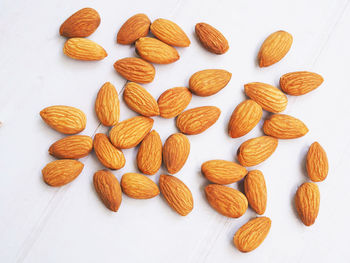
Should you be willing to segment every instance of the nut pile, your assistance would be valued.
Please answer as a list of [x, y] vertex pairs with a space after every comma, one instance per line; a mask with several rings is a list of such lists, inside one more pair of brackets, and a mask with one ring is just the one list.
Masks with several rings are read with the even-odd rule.
[[[102, 124], [111, 128], [108, 135], [100, 133], [96, 134], [93, 139], [85, 135], [74, 135], [84, 130], [86, 125], [86, 116], [81, 110], [68, 106], [50, 106], [40, 112], [42, 119], [56, 131], [70, 135], [52, 144], [49, 149], [49, 153], [59, 159], [46, 165], [42, 171], [44, 181], [51, 186], [60, 186], [70, 183], [82, 172], [84, 165], [78, 159], [88, 155], [93, 149], [102, 165], [109, 169], [116, 170], [123, 168], [126, 161], [122, 150], [138, 146], [137, 165], [141, 173], [127, 173], [122, 176], [121, 182], [107, 169], [98, 171], [94, 174], [93, 181], [96, 191], [107, 208], [117, 212], [122, 202], [122, 192], [131, 198], [142, 199], [153, 198], [161, 193], [167, 202], [178, 214], [185, 216], [193, 210], [193, 199], [190, 189], [179, 179], [173, 175], [160, 174], [158, 185], [146, 175], [155, 175], [163, 162], [169, 174], [176, 174], [182, 169], [190, 153], [190, 142], [186, 135], [200, 134], [216, 123], [221, 113], [220, 109], [214, 106], [203, 106], [186, 110], [192, 98], [192, 94], [199, 96], [210, 96], [217, 93], [228, 84], [231, 78], [231, 73], [222, 69], [207, 69], [194, 73], [189, 80], [189, 87], [176, 87], [164, 91], [156, 101], [148, 91], [139, 84], [152, 82], [155, 76], [155, 67], [151, 64], [166, 64], [176, 62], [180, 57], [175, 47], [188, 47], [191, 43], [185, 32], [174, 22], [164, 19], [158, 19], [153, 22], [144, 14], [136, 14], [127, 20], [120, 29], [117, 35], [117, 43], [125, 45], [134, 44], [139, 57], [130, 57], [117, 60], [114, 65], [115, 70], [128, 81], [123, 92], [123, 101], [140, 116], [120, 121], [120, 113], [119, 96], [114, 86], [108, 81], [101, 87], [97, 95], [95, 106], [96, 115]], [[263, 123], [264, 136], [250, 139], [241, 144], [237, 153], [237, 158], [240, 164], [225, 160], [209, 160], [201, 165], [202, 174], [211, 182], [205, 189], [207, 199], [212, 208], [222, 215], [233, 218], [241, 217], [250, 206], [259, 216], [265, 213], [267, 201], [267, 189], [263, 173], [257, 169], [248, 171], [246, 167], [258, 165], [269, 158], [277, 148], [279, 139], [292, 139], [304, 136], [309, 130], [300, 119], [280, 113], [285, 110], [288, 102], [286, 94], [296, 96], [305, 94], [315, 89], [322, 84], [323, 78], [316, 73], [302, 71], [284, 74], [280, 79], [281, 90], [266, 83], [254, 82], [244, 85], [245, 94], [250, 98], [238, 104], [231, 116], [228, 126], [229, 137], [236, 138], [246, 135], [260, 122], [264, 110], [274, 114]], [[60, 26], [60, 34], [68, 39], [64, 45], [63, 52], [71, 58], [81, 60], [101, 60], [108, 55], [102, 46], [84, 37], [90, 36], [100, 25], [100, 17], [97, 11], [91, 8], [83, 8], [70, 17]], [[328, 162], [326, 153], [317, 141], [310, 146], [307, 156], [306, 168], [311, 181], [301, 185], [295, 194], [295, 206], [303, 223], [308, 226], [314, 223], [318, 214], [320, 199], [318, 187], [314, 182], [321, 182], [326, 178], [328, 171]], [[248, 252], [258, 247], [266, 237], [270, 229], [271, 219], [263, 216], [252, 219], [240, 228], [234, 236], [234, 243], [239, 251]], [[280, 61], [290, 50], [293, 40], [292, 35], [284, 31], [277, 31], [269, 36], [263, 43], [258, 54], [259, 67], [267, 67]], [[207, 23], [198, 23], [195, 27], [196, 34], [203, 47], [214, 54], [224, 54], [229, 48], [228, 42], [221, 32]], [[176, 118], [176, 125], [180, 132], [170, 135], [163, 145], [158, 133], [152, 129], [155, 115], [165, 118]], [[244, 193], [225, 185], [234, 183], [244, 179]], [[147, 37], [150, 31], [155, 37]]]

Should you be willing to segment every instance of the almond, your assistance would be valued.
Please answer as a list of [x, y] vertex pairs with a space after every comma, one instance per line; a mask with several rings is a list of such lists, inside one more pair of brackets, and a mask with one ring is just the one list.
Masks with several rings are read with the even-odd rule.
[[49, 163], [42, 169], [42, 173], [44, 181], [49, 185], [52, 186], [61, 186], [69, 183], [75, 179], [81, 172], [83, 170], [84, 164], [76, 160], [65, 159], [63, 160], [59, 160], [53, 161]]
[[162, 142], [160, 136], [154, 129], [144, 138], [139, 148], [137, 155], [137, 163], [139, 170], [143, 173], [148, 175], [152, 175], [156, 173], [160, 169], [162, 162]]
[[49, 153], [57, 158], [68, 159], [78, 159], [87, 156], [92, 150], [93, 144], [92, 140], [90, 136], [82, 135], [72, 135], [74, 136], [69, 136], [59, 140], [52, 144], [49, 149]]
[[66, 20], [64, 22], [61, 26], [59, 31], [61, 35], [69, 38], [74, 37], [86, 37], [91, 35], [97, 28], [100, 24], [101, 19], [98, 13], [95, 9], [91, 8], [83, 8], [72, 15]]
[[193, 199], [192, 194], [188, 187], [180, 180], [173, 176], [161, 174], [159, 180], [159, 184], [160, 190], [170, 207], [174, 209], [179, 215], [185, 216], [191, 212], [193, 208]]
[[149, 132], [152, 128], [153, 124], [153, 119], [146, 117], [141, 116], [137, 116], [123, 121], [114, 126], [110, 131], [109, 136], [110, 134], [110, 139], [113, 145], [118, 148], [125, 149], [134, 147], [138, 145]]
[[106, 135], [101, 133], [97, 133], [94, 138], [94, 149], [95, 153], [99, 160], [106, 168], [118, 170], [125, 166], [125, 158], [123, 152], [113, 146]]
[[152, 82], [155, 76], [155, 69], [153, 65], [147, 62], [142, 59], [133, 57], [131, 57], [127, 58], [121, 59], [115, 62], [114, 67], [117, 72], [127, 80], [139, 83], [148, 83]]
[[201, 169], [202, 172], [208, 180], [214, 183], [219, 184], [230, 184], [242, 180], [248, 172], [245, 167], [242, 166], [236, 163], [224, 160], [211, 160], [202, 164]]
[[238, 229], [234, 236], [234, 243], [237, 249], [242, 252], [249, 252], [257, 248], [264, 241], [268, 234], [271, 227], [271, 222], [270, 218], [266, 217], [258, 217], [251, 220]]
[[326, 152], [318, 142], [314, 142], [310, 147], [308, 152], [307, 155], [306, 166], [308, 175], [311, 180], [315, 182], [320, 182], [326, 179], [326, 178], [328, 174], [329, 167], [328, 166], [328, 160]]
[[177, 117], [176, 124], [179, 130], [183, 133], [191, 135], [199, 134], [203, 132], [213, 125], [218, 119], [221, 113], [220, 109], [214, 106], [203, 106], [201, 107], [193, 108], [186, 111], [182, 113]]
[[82, 38], [70, 38], [65, 42], [63, 50], [64, 54], [71, 58], [78, 60], [89, 61], [101, 60], [105, 58], [107, 54], [103, 47], [102, 47], [96, 43], [88, 39]]
[[260, 105], [264, 110], [275, 113], [281, 112], [286, 109], [288, 101], [286, 95], [282, 91], [275, 87], [271, 85], [263, 83], [257, 82], [253, 82], [244, 85], [246, 95], [252, 99]]
[[40, 115], [45, 122], [53, 129], [64, 134], [73, 134], [78, 133], [85, 129], [86, 123], [86, 117], [84, 113], [80, 110], [76, 108], [68, 106], [56, 105], [58, 106], [51, 106], [44, 109], [40, 112]]
[[134, 43], [135, 41], [141, 37], [145, 37], [148, 34], [151, 22], [147, 15], [143, 14], [136, 14], [128, 19], [122, 26], [119, 31], [117, 35], [117, 43], [126, 45]]
[[191, 93], [187, 88], [183, 87], [177, 87], [169, 89], [162, 93], [158, 99], [158, 104], [160, 112], [160, 116], [164, 118], [171, 118], [175, 117], [181, 113], [188, 105], [190, 102], [192, 98], [192, 94]]
[[184, 135], [180, 133], [176, 133], [168, 137], [168, 138], [164, 144], [163, 149], [163, 158], [164, 164], [166, 168], [170, 174], [174, 174], [178, 172], [184, 165], [188, 157], [190, 150], [190, 143], [187, 137]]
[[259, 122], [262, 116], [262, 107], [253, 100], [245, 100], [238, 105], [233, 112], [230, 119], [228, 127], [228, 132], [229, 136], [233, 138], [237, 138], [245, 135], [251, 131]]
[[291, 34], [285, 31], [277, 31], [268, 36], [266, 40], [263, 43], [258, 54], [259, 67], [267, 67], [276, 63], [280, 61], [288, 52], [292, 46], [293, 38]]
[[307, 183], [302, 184], [298, 189], [295, 196], [295, 202], [296, 208], [300, 218], [304, 224], [304, 225], [309, 226], [311, 226], [315, 221], [317, 217], [319, 211], [320, 199], [320, 193], [317, 185], [314, 183], [307, 182]]
[[130, 109], [146, 117], [157, 116], [159, 115], [159, 109], [158, 105], [156, 101], [148, 91], [140, 85], [136, 83], [132, 82], [129, 82], [125, 87], [123, 95], [124, 100]]
[[244, 188], [245, 194], [248, 200], [248, 202], [251, 207], [257, 214], [261, 215], [265, 213], [267, 201], [267, 192], [265, 180], [262, 172], [258, 170], [251, 170], [245, 178], [244, 183]]
[[222, 54], [226, 53], [229, 48], [229, 45], [227, 39], [223, 36], [224, 35], [215, 28], [208, 24], [204, 23], [197, 23], [195, 27], [195, 31], [196, 33], [198, 38], [203, 46], [209, 51], [216, 54]]
[[216, 211], [225, 216], [233, 218], [237, 218], [241, 216], [246, 212], [248, 205], [247, 199], [244, 194], [237, 190], [226, 186], [214, 184], [209, 184], [211, 185], [206, 186], [205, 191], [207, 199], [210, 204]]
[[158, 187], [152, 180], [145, 176], [141, 174], [135, 173], [127, 173], [125, 174], [124, 174], [121, 180], [121, 186], [124, 193], [128, 196], [132, 198], [139, 199], [149, 199], [154, 197], [158, 195], [159, 191]]
[[273, 153], [277, 147], [278, 143], [278, 139], [268, 136], [263, 136], [251, 139], [250, 139], [242, 143], [238, 150], [237, 157], [241, 165], [251, 167], [249, 166], [254, 166], [259, 164], [269, 158]]
[[103, 125], [108, 126], [112, 126], [118, 123], [120, 114], [120, 107], [119, 102], [118, 93], [114, 86], [109, 82], [106, 82], [100, 89], [97, 96], [95, 104], [95, 111], [97, 115], [98, 118]]
[[316, 73], [305, 71], [300, 71], [298, 72], [293, 72], [285, 74], [280, 78], [280, 85], [282, 90], [287, 94], [297, 96], [306, 94], [319, 87], [323, 82], [323, 77], [320, 75]]
[[231, 78], [232, 74], [226, 70], [218, 69], [208, 69], [206, 70], [198, 71], [192, 75], [189, 81], [189, 89], [195, 94], [199, 96], [209, 96], [215, 94], [225, 87], [229, 82]]
[[298, 119], [294, 117], [288, 115], [282, 114], [273, 114], [269, 119], [265, 120], [263, 127], [264, 133], [279, 139], [289, 139], [298, 138], [304, 136], [308, 131], [308, 129], [304, 123]]
[[150, 28], [153, 35], [163, 42], [169, 45], [181, 47], [188, 47], [191, 43], [189, 39], [183, 30], [175, 23], [169, 20], [160, 18], [161, 19], [157, 19], [152, 23]]
[[106, 207], [112, 211], [117, 212], [120, 206], [122, 199], [122, 194], [120, 185], [117, 178], [110, 172], [107, 170], [99, 170], [94, 174], [93, 181], [95, 189], [100, 198]]

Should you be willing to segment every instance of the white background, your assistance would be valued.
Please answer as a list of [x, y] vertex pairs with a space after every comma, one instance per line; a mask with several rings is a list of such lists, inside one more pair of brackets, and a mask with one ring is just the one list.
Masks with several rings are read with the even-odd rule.
[[[1, 175], [0, 188], [0, 262], [254, 262], [349, 262], [349, 210], [350, 190], [349, 160], [350, 154], [349, 113], [350, 6], [346, 0], [234, 1], [163, 1], [159, 0], [89, 1], [54, 0], [48, 1], [0, 0], [0, 122]], [[103, 168], [94, 154], [82, 159], [85, 167], [81, 175], [70, 184], [59, 188], [48, 187], [42, 180], [41, 170], [52, 158], [47, 151], [51, 143], [65, 136], [47, 127], [38, 114], [44, 107], [60, 104], [78, 107], [87, 114], [87, 128], [81, 133], [93, 136], [95, 132], [107, 132], [106, 128], [100, 126], [94, 112], [94, 103], [97, 92], [104, 82], [111, 81], [120, 92], [126, 81], [114, 72], [113, 64], [117, 59], [135, 55], [134, 48], [116, 44], [116, 33], [126, 19], [138, 12], [146, 13], [152, 20], [161, 17], [170, 19], [179, 24], [189, 36], [192, 43], [190, 47], [178, 49], [181, 57], [179, 61], [170, 65], [156, 66], [156, 76], [154, 82], [145, 86], [156, 99], [164, 90], [177, 86], [187, 86], [189, 78], [196, 71], [208, 68], [222, 68], [232, 72], [232, 79], [228, 86], [216, 95], [204, 98], [194, 96], [188, 108], [203, 105], [216, 105], [223, 111], [218, 122], [203, 134], [190, 136], [191, 152], [187, 163], [177, 176], [188, 185], [194, 195], [194, 209], [187, 217], [181, 217], [170, 209], [162, 197], [146, 200], [134, 200], [125, 196], [117, 213], [111, 212], [104, 207], [93, 189], [92, 178], [95, 171]], [[268, 190], [268, 205], [265, 215], [272, 219], [271, 231], [263, 244], [253, 252], [246, 254], [240, 253], [233, 245], [232, 238], [237, 229], [256, 215], [250, 208], [240, 219], [231, 219], [220, 215], [208, 205], [203, 190], [207, 182], [200, 173], [200, 166], [205, 160], [216, 159], [235, 160], [235, 154], [240, 144], [249, 138], [261, 135], [262, 121], [250, 134], [238, 139], [230, 139], [227, 134], [227, 124], [234, 107], [244, 99], [243, 86], [247, 82], [259, 81], [277, 85], [281, 74], [299, 70], [308, 70], [320, 73], [325, 79], [324, 84], [312, 93], [299, 97], [290, 97], [285, 113], [298, 117], [308, 125], [310, 131], [304, 138], [281, 141], [274, 155], [258, 167], [265, 174]], [[100, 14], [103, 22], [90, 38], [103, 46], [108, 53], [108, 57], [99, 62], [81, 62], [65, 57], [62, 50], [65, 39], [58, 34], [59, 25], [71, 14], [86, 6], [94, 7]], [[305, 155], [310, 144], [318, 140], [328, 153], [330, 168], [328, 179], [319, 184], [321, 195], [320, 213], [313, 227], [304, 227], [296, 215], [292, 199], [298, 186], [307, 180], [305, 169]], [[256, 58], [260, 45], [267, 36], [277, 30], [286, 30], [294, 36], [293, 46], [287, 56], [278, 64], [262, 69], [257, 66]], [[197, 22], [206, 22], [218, 28], [228, 39], [231, 49], [225, 54], [220, 56], [209, 53], [201, 47], [194, 35], [194, 27]], [[163, 141], [177, 130], [173, 121], [156, 117], [154, 127], [160, 134]], [[127, 161], [125, 168], [113, 173], [120, 179], [124, 172], [137, 172], [135, 161], [136, 149], [124, 150]], [[121, 120], [135, 115], [122, 101]], [[165, 172], [163, 168], [151, 179], [158, 181], [159, 174]], [[240, 189], [241, 185], [231, 185]]]

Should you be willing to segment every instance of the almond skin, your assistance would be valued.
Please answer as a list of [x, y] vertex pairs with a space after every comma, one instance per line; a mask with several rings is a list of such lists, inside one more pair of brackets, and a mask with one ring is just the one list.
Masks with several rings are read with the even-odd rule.
[[105, 58], [107, 55], [107, 53], [104, 48], [99, 45], [96, 43], [88, 39], [82, 38], [70, 38], [65, 42], [63, 50], [64, 54], [71, 58], [78, 60], [89, 61], [101, 60]]
[[158, 104], [160, 112], [160, 116], [164, 118], [172, 118], [177, 116], [187, 107], [190, 102], [192, 98], [192, 94], [191, 93], [187, 88], [183, 87], [177, 87], [169, 89], [162, 93], [158, 99]]
[[188, 187], [180, 180], [173, 176], [161, 174], [159, 180], [159, 184], [160, 190], [165, 199], [171, 208], [173, 208], [176, 212], [182, 216], [185, 216], [191, 212], [193, 208], [193, 199], [192, 194]]
[[268, 136], [263, 136], [251, 139], [250, 139], [242, 143], [237, 153], [237, 158], [241, 165], [249, 167], [257, 165], [269, 158], [273, 153], [277, 147], [278, 143], [278, 139]]
[[317, 217], [319, 211], [320, 199], [320, 193], [318, 187], [315, 183], [311, 183], [307, 182], [307, 183], [302, 184], [298, 189], [295, 196], [295, 202], [296, 208], [300, 218], [304, 224], [304, 225], [309, 226], [311, 226], [315, 221]]
[[320, 182], [325, 180], [328, 174], [328, 172], [329, 168], [327, 155], [325, 151], [322, 147], [318, 142], [314, 142], [310, 147], [307, 154], [306, 167], [308, 175], [311, 180], [315, 182]]
[[110, 134], [110, 139], [113, 145], [118, 148], [123, 149], [131, 148], [137, 146], [149, 132], [152, 128], [153, 124], [153, 119], [146, 117], [140, 116], [130, 118], [119, 123], [113, 127], [110, 131], [109, 136]]
[[257, 82], [253, 82], [244, 85], [246, 95], [259, 104], [264, 110], [275, 113], [281, 112], [285, 110], [287, 106], [288, 102], [286, 95], [282, 91], [275, 87], [271, 85], [263, 83]]
[[139, 56], [147, 61], [158, 64], [167, 64], [172, 63], [178, 60], [180, 57], [176, 49], [175, 48], [164, 43], [157, 39], [148, 37], [143, 37], [139, 39], [138, 39], [135, 44], [136, 51]]
[[113, 146], [106, 135], [101, 133], [97, 133], [94, 138], [94, 150], [96, 155], [101, 163], [107, 168], [115, 170], [121, 169], [125, 164], [125, 158], [123, 152]]
[[203, 46], [209, 51], [216, 54], [222, 54], [226, 53], [229, 48], [229, 45], [227, 39], [223, 36], [224, 35], [215, 28], [208, 24], [204, 23], [197, 23], [195, 27], [195, 31], [198, 38]]
[[48, 163], [42, 170], [43, 180], [44, 178], [45, 184], [46, 183], [51, 186], [61, 186], [69, 183], [75, 179], [81, 172], [83, 170], [84, 164], [76, 160], [65, 159], [63, 160], [58, 160]]
[[199, 134], [203, 132], [213, 125], [218, 119], [221, 113], [220, 109], [214, 106], [203, 106], [201, 107], [193, 108], [186, 111], [182, 113], [177, 117], [176, 124], [178, 128], [181, 132], [186, 134], [191, 135]]
[[219, 184], [230, 184], [239, 181], [245, 177], [248, 172], [246, 168], [236, 163], [224, 160], [211, 160], [202, 164], [201, 169], [202, 172], [208, 180], [214, 183]]
[[168, 138], [164, 144], [163, 149], [163, 158], [164, 164], [166, 168], [170, 174], [174, 174], [181, 170], [181, 169], [184, 165], [188, 157], [190, 150], [190, 143], [188, 139], [185, 135], [180, 133], [176, 133], [168, 137]]
[[155, 69], [153, 65], [149, 63], [142, 59], [133, 57], [131, 57], [127, 58], [121, 59], [115, 62], [114, 67], [117, 72], [127, 80], [139, 83], [148, 83], [152, 82], [155, 76]]
[[207, 199], [210, 204], [216, 211], [225, 216], [233, 218], [237, 218], [242, 216], [246, 212], [248, 205], [247, 199], [244, 194], [237, 190], [226, 186], [214, 184], [209, 184], [211, 185], [206, 186], [205, 191]]
[[49, 149], [49, 153], [57, 158], [66, 159], [78, 159], [86, 156], [92, 151], [93, 143], [93, 142], [90, 136], [82, 135], [72, 135], [74, 136], [69, 136], [59, 140], [52, 144]]
[[280, 85], [282, 90], [286, 93], [290, 95], [298, 96], [306, 94], [312, 91], [317, 88], [322, 84], [324, 80], [322, 76], [316, 73], [305, 71], [300, 71], [298, 72], [293, 72], [285, 74], [280, 78]]
[[143, 173], [148, 175], [152, 175], [156, 173], [160, 169], [162, 162], [162, 142], [160, 136], [154, 129], [144, 138], [139, 148], [137, 155], [137, 163], [139, 170]]
[[120, 107], [119, 102], [118, 93], [115, 88], [110, 82], [106, 82], [100, 89], [97, 96], [95, 104], [95, 111], [99, 120], [105, 126], [112, 126], [118, 123], [120, 115]]
[[44, 109], [40, 112], [40, 115], [45, 122], [53, 129], [64, 134], [75, 134], [80, 132], [84, 130], [86, 125], [86, 117], [84, 113], [80, 110], [76, 108], [68, 106], [56, 105], [58, 106], [51, 106]]
[[122, 194], [120, 185], [117, 178], [110, 172], [107, 170], [100, 170], [95, 173], [93, 178], [93, 182], [95, 189], [101, 200], [108, 209], [114, 212], [117, 212], [121, 204], [122, 198]]
[[136, 14], [128, 19], [122, 26], [119, 31], [117, 35], [117, 43], [127, 45], [134, 43], [135, 41], [141, 37], [145, 37], [148, 34], [151, 22], [147, 15], [143, 14]]
[[152, 181], [152, 180], [145, 176], [141, 174], [135, 173], [128, 173], [124, 174], [121, 180], [121, 186], [124, 193], [128, 196], [132, 198], [139, 199], [150, 199], [160, 194], [158, 186]]
[[291, 139], [298, 138], [304, 136], [308, 132], [308, 128], [306, 126], [303, 122], [296, 118], [288, 115], [282, 114], [273, 114], [269, 119], [265, 120], [263, 127], [264, 133], [279, 139]]
[[251, 207], [257, 214], [261, 215], [265, 213], [267, 201], [267, 192], [265, 180], [262, 172], [258, 170], [251, 170], [245, 178], [244, 183], [244, 188], [245, 194], [248, 200], [248, 202]]
[[129, 82], [125, 87], [123, 95], [124, 100], [128, 107], [134, 111], [146, 117], [157, 116], [159, 115], [159, 108], [157, 102], [149, 92], [139, 84], [133, 82]]
[[245, 135], [249, 133], [259, 122], [262, 116], [262, 107], [253, 100], [245, 100], [238, 105], [233, 112], [230, 119], [228, 127], [228, 132], [229, 136], [233, 138], [237, 138]]
[[287, 54], [291, 47], [293, 42], [293, 38], [291, 34], [285, 31], [277, 31], [268, 36], [266, 40], [263, 43], [258, 54], [259, 67], [267, 67], [274, 64], [278, 62]]
[[158, 39], [167, 44], [173, 46], [184, 47], [188, 47], [191, 43], [189, 39], [183, 30], [175, 23], [169, 20], [160, 18], [161, 19], [157, 19], [152, 23], [150, 28], [153, 35], [155, 35]]
[[238, 229], [234, 236], [234, 243], [237, 249], [242, 252], [249, 252], [257, 248], [265, 239], [268, 234], [271, 227], [271, 222], [270, 218], [266, 217], [258, 217], [251, 220]]
[[206, 70], [198, 71], [192, 75], [189, 81], [189, 89], [195, 94], [199, 96], [209, 96], [215, 94], [225, 87], [229, 82], [231, 78], [232, 74], [226, 70], [218, 69], [208, 69]]
[[64, 22], [61, 26], [59, 31], [60, 35], [70, 38], [75, 37], [87, 37], [91, 35], [97, 29], [100, 24], [101, 19], [98, 13], [95, 9], [91, 8], [83, 8], [72, 15], [66, 20]]

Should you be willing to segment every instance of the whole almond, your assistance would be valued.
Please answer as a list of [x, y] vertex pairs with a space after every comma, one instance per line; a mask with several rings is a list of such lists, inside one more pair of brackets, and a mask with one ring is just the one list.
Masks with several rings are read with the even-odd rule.
[[42, 169], [42, 173], [44, 181], [49, 185], [52, 186], [61, 186], [69, 183], [75, 179], [81, 172], [83, 170], [84, 164], [76, 160], [64, 159], [63, 160], [59, 160], [53, 161], [49, 163]]
[[303, 122], [296, 118], [288, 115], [282, 114], [273, 114], [269, 119], [265, 120], [263, 127], [264, 133], [279, 139], [291, 139], [298, 138], [304, 136], [308, 132], [308, 128], [306, 126]]
[[180, 180], [173, 176], [161, 174], [159, 180], [159, 184], [160, 190], [170, 207], [174, 209], [179, 215], [185, 216], [191, 212], [193, 208], [193, 199], [192, 194], [188, 187]]
[[101, 60], [105, 58], [107, 54], [103, 47], [102, 47], [96, 43], [88, 39], [82, 38], [70, 38], [65, 42], [63, 50], [64, 54], [71, 58], [78, 60], [89, 61]]
[[171, 118], [175, 117], [181, 113], [188, 105], [190, 102], [192, 98], [192, 94], [191, 93], [187, 88], [183, 87], [177, 87], [169, 89], [162, 93], [158, 99], [158, 104], [160, 112], [160, 116], [164, 118]]
[[139, 170], [143, 173], [148, 175], [152, 175], [156, 173], [160, 169], [162, 162], [162, 142], [160, 136], [154, 129], [144, 138], [140, 145], [137, 155], [137, 163]]
[[229, 48], [229, 45], [227, 39], [223, 36], [224, 35], [215, 28], [208, 24], [204, 23], [197, 23], [195, 27], [195, 31], [196, 33], [198, 38], [203, 46], [209, 51], [216, 54], [222, 54], [226, 53]]
[[78, 159], [88, 155], [91, 151], [93, 146], [93, 142], [90, 136], [82, 135], [72, 135], [74, 136], [69, 136], [59, 140], [52, 144], [49, 149], [49, 153], [57, 158], [68, 159]]
[[319, 211], [320, 199], [320, 193], [317, 185], [314, 183], [307, 182], [307, 183], [302, 184], [298, 189], [295, 196], [295, 202], [296, 208], [300, 218], [304, 224], [304, 225], [309, 226], [311, 226], [315, 221], [317, 217]]
[[117, 72], [127, 80], [139, 83], [148, 83], [152, 82], [155, 76], [155, 69], [153, 65], [149, 63], [142, 59], [133, 57], [131, 57], [127, 58], [121, 59], [115, 62], [114, 67]]
[[149, 199], [154, 197], [158, 195], [159, 193], [159, 189], [158, 187], [152, 180], [145, 176], [141, 174], [135, 173], [127, 173], [122, 176], [121, 182], [121, 186], [124, 193], [128, 196], [132, 198], [139, 199]]
[[188, 157], [190, 150], [190, 143], [188, 139], [185, 135], [180, 133], [176, 133], [169, 136], [164, 144], [163, 149], [163, 158], [164, 164], [166, 168], [170, 174], [174, 174], [181, 170], [181, 169], [184, 165]]
[[320, 75], [316, 73], [305, 71], [300, 71], [298, 72], [293, 72], [285, 74], [280, 78], [280, 85], [282, 90], [287, 94], [297, 96], [306, 94], [319, 87], [323, 82], [323, 77]]
[[214, 183], [219, 184], [230, 184], [239, 181], [243, 178], [245, 177], [248, 172], [245, 167], [242, 166], [236, 163], [224, 160], [211, 160], [202, 164], [201, 169], [202, 172], [208, 180]]
[[118, 123], [120, 114], [120, 107], [119, 102], [118, 93], [115, 88], [110, 82], [106, 82], [100, 89], [97, 96], [95, 104], [95, 111], [97, 115], [98, 118], [103, 125], [108, 126], [112, 126]]
[[267, 192], [265, 180], [262, 172], [258, 170], [251, 170], [245, 178], [244, 183], [244, 188], [245, 194], [248, 200], [248, 202], [251, 207], [257, 214], [261, 215], [265, 213], [267, 201]]
[[64, 134], [73, 134], [78, 133], [85, 129], [86, 123], [86, 117], [84, 113], [80, 110], [76, 108], [68, 106], [56, 105], [58, 106], [51, 106], [44, 109], [40, 112], [40, 115], [45, 122], [53, 129]]
[[192, 75], [189, 81], [189, 89], [195, 94], [199, 96], [209, 96], [215, 94], [225, 87], [229, 82], [231, 78], [232, 74], [226, 70], [218, 69], [208, 69], [206, 70], [198, 71]]
[[325, 151], [322, 147], [318, 142], [314, 142], [310, 147], [307, 154], [306, 166], [308, 175], [311, 180], [315, 182], [320, 182], [326, 179], [329, 170], [328, 161], [327, 155]]
[[117, 35], [117, 43], [126, 45], [134, 43], [135, 41], [141, 37], [145, 37], [148, 34], [151, 22], [147, 15], [143, 14], [136, 14], [128, 19], [122, 26], [119, 31]]

